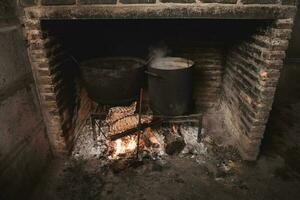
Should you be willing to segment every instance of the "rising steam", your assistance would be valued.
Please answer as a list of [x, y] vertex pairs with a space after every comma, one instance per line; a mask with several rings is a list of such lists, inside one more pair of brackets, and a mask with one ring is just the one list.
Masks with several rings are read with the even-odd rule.
[[149, 49], [149, 57], [148, 55], [149, 62], [151, 65], [155, 65], [156, 62], [160, 59], [165, 57], [172, 52], [170, 50], [165, 43], [161, 42], [160, 44], [155, 46], [151, 46]]

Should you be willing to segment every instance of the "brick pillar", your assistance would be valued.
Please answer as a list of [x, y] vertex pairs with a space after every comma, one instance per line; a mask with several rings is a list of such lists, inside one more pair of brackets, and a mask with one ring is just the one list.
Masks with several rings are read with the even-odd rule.
[[44, 119], [46, 123], [49, 139], [54, 153], [57, 155], [65, 154], [67, 149], [65, 140], [64, 140], [61, 122], [62, 122], [57, 102], [57, 96], [55, 92], [54, 82], [57, 81], [52, 77], [53, 71], [50, 67], [51, 63], [54, 58], [50, 56], [54, 48], [54, 44], [51, 38], [44, 38], [41, 28], [40, 20], [28, 18], [24, 18], [23, 22], [25, 26], [25, 36], [27, 40], [28, 44], [28, 52], [35, 81], [36, 85], [39, 95], [40, 102], [43, 112]]
[[225, 123], [229, 132], [235, 136], [240, 153], [245, 160], [255, 160], [258, 155], [261, 142], [272, 105], [276, 88], [285, 56], [285, 52], [288, 46], [288, 40], [292, 31], [293, 19], [278, 19], [266, 28], [260, 30], [257, 34], [253, 35], [249, 41], [246, 41], [232, 48], [228, 55], [225, 71], [223, 89], [224, 91], [222, 104], [225, 115]]

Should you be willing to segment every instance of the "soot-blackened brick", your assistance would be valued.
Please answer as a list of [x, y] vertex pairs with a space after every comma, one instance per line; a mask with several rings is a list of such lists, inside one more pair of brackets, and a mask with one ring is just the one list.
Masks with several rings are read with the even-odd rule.
[[21, 0], [21, 5], [24, 6], [32, 6], [36, 5], [36, 0]]
[[276, 4], [280, 2], [277, 0], [241, 0], [242, 3], [247, 4]]
[[237, 3], [237, 0], [203, 0], [200, 2], [207, 3], [220, 3], [229, 4], [233, 4]]
[[42, 5], [68, 5], [75, 4], [76, 2], [76, 0], [42, 0]]
[[165, 3], [193, 3], [196, 1], [194, 0], [160, 0], [160, 2]]
[[281, 1], [283, 5], [296, 5], [296, 0], [283, 0]]
[[80, 0], [79, 3], [82, 4], [86, 4], [84, 5], [91, 4], [116, 4], [117, 2], [117, 0]]
[[148, 3], [152, 4], [150, 3], [156, 3], [156, 0], [120, 0], [120, 3], [127, 4], [150, 4]]

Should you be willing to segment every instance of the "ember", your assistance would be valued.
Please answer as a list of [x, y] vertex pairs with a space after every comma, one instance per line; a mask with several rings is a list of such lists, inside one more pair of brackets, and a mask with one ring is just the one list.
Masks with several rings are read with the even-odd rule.
[[177, 133], [177, 129], [175, 124], [173, 122], [172, 125], [171, 125], [173, 133]]
[[136, 148], [137, 146], [137, 141], [136, 136], [128, 136], [128, 137], [116, 140], [115, 142], [114, 140], [114, 144], [113, 146], [115, 151], [112, 155], [111, 158], [113, 159], [117, 158], [121, 155], [123, 155], [132, 154]]

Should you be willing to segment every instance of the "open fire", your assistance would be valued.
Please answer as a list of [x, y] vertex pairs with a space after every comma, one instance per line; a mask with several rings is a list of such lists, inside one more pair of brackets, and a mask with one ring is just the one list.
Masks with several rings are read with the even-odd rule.
[[[86, 124], [82, 131], [74, 148], [74, 155], [87, 158], [92, 157], [100, 157], [105, 158], [108, 160], [115, 160], [125, 158], [142, 158], [146, 157], [155, 159], [162, 156], [181, 153], [186, 148], [190, 148], [191, 139], [193, 136], [194, 146], [197, 142], [198, 134], [200, 133], [198, 123], [195, 127], [195, 117], [189, 118], [184, 117], [171, 119], [157, 119], [157, 117], [152, 114], [151, 110], [144, 109], [143, 114], [137, 114], [137, 102], [133, 102], [132, 105], [98, 109], [92, 115], [91, 120], [87, 120]], [[184, 125], [189, 127], [188, 131], [184, 129]], [[140, 138], [138, 140], [138, 133]]]
[[[83, 134], [92, 135], [89, 139], [89, 145], [93, 150], [90, 151], [91, 154], [97, 156], [103, 156], [111, 160], [122, 158], [131, 158], [136, 156], [139, 154], [162, 154], [164, 147], [164, 136], [159, 134], [156, 130], [149, 127], [145, 128], [147, 126], [153, 121], [153, 117], [150, 113], [146, 114], [140, 115], [140, 120], [141, 124], [139, 124], [139, 116], [136, 112], [137, 103], [133, 102], [130, 106], [125, 106], [113, 107], [99, 111], [97, 108], [96, 112], [92, 114], [91, 120], [88, 120], [86, 126], [84, 127]], [[141, 135], [138, 143], [138, 133]], [[84, 154], [89, 154], [87, 149]], [[79, 144], [78, 148], [79, 152], [81, 148]], [[140, 126], [144, 126], [144, 128], [137, 128]]]
[[[128, 106], [118, 107], [114, 107], [109, 109], [108, 114], [106, 118], [103, 122], [103, 126], [101, 132], [103, 135], [106, 130], [109, 138], [111, 138], [117, 134], [127, 131], [136, 127], [140, 125], [139, 122], [139, 116], [141, 124], [150, 123], [153, 119], [152, 115], [142, 115], [136, 114], [136, 109], [137, 103], [135, 102]], [[111, 159], [116, 159], [121, 157], [132, 156], [140, 149], [142, 150], [146, 147], [145, 143], [143, 139], [139, 140], [137, 134], [143, 135], [144, 131], [140, 130], [135, 131], [137, 132], [132, 132], [132, 135], [130, 135], [116, 139], [117, 140], [111, 140], [109, 145], [112, 149], [112, 154], [108, 157]]]
[[[92, 114], [91, 120], [87, 121], [78, 137], [72, 152], [72, 157], [76, 160], [97, 160], [99, 167], [109, 167], [115, 172], [120, 172], [131, 166], [135, 166], [151, 160], [157, 160], [160, 162], [165, 162], [169, 155], [175, 155], [193, 158], [199, 164], [206, 167], [215, 174], [214, 168], [210, 169], [213, 166], [222, 166], [224, 159], [223, 152], [225, 148], [229, 157], [237, 155], [235, 149], [230, 148], [231, 144], [229, 140], [225, 146], [216, 143], [217, 140], [226, 141], [227, 135], [222, 135], [220, 140], [217, 135], [215, 136], [209, 135], [202, 127], [202, 116], [196, 114], [187, 116], [165, 117], [160, 123], [156, 123], [158, 116], [153, 114], [144, 107], [140, 125], [136, 112], [137, 103], [133, 102], [130, 106], [126, 106], [96, 109], [96, 112]], [[138, 133], [141, 135], [138, 143]], [[99, 116], [95, 118], [92, 116]]]

